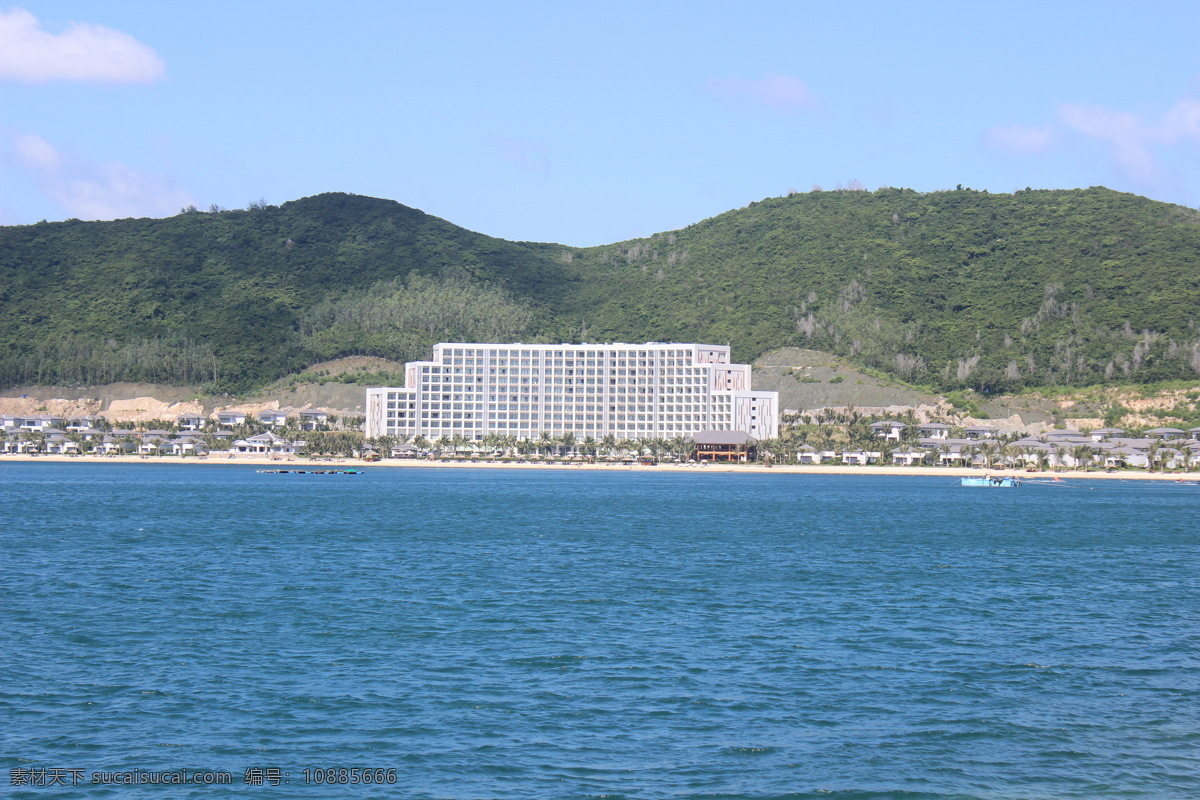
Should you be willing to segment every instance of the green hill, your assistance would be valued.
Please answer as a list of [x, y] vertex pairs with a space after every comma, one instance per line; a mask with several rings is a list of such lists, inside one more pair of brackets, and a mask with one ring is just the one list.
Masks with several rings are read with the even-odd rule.
[[595, 248], [500, 241], [389, 201], [334, 193], [245, 211], [189, 212], [164, 220], [78, 221], [0, 228], [0, 384], [101, 383], [119, 380], [206, 384], [212, 390], [245, 390], [317, 362], [348, 355], [370, 355], [402, 360], [420, 357], [438, 340], [605, 341], [673, 340], [731, 342], [742, 361], [784, 345], [823, 349], [910, 381], [939, 388], [997, 391], [1033, 386], [1155, 381], [1200, 375], [1200, 214], [1190, 209], [1096, 188], [997, 195], [967, 190], [923, 194], [908, 190], [815, 192], [762, 201], [671, 233]]
[[587, 278], [572, 310], [587, 318], [592, 335], [602, 339], [625, 334], [632, 325], [656, 338], [732, 342], [743, 359], [785, 344], [828, 350], [907, 379], [946, 389], [965, 387], [998, 390], [1049, 384], [1078, 385], [1117, 379], [1145, 382], [1200, 374], [1200, 212], [1108, 190], [1026, 191], [1004, 196], [964, 190], [927, 194], [889, 189], [874, 192], [820, 192], [766, 200], [669, 234], [586, 251]]
[[[2, 384], [103, 383], [118, 380], [209, 384], [211, 388], [245, 389], [322, 360], [348, 354], [417, 356], [441, 335], [475, 336], [473, 324], [516, 313], [518, 331], [551, 328], [553, 315], [541, 309], [560, 301], [564, 281], [546, 246], [516, 244], [473, 233], [394, 202], [341, 194], [329, 194], [271, 207], [212, 213], [187, 212], [171, 218], [59, 223], [0, 228], [0, 377]], [[377, 319], [397, 294], [422, 306], [396, 326]], [[373, 316], [358, 331], [346, 332], [356, 310]], [[512, 302], [514, 296], [540, 298], [536, 304]]]

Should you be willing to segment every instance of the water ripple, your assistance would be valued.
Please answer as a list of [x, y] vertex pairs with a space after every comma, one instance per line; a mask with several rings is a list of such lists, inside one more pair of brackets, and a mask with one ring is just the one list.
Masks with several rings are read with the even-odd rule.
[[[5, 765], [120, 770], [227, 769], [239, 779], [219, 795], [262, 795], [268, 789], [240, 785], [244, 768], [386, 767], [398, 771], [394, 796], [417, 798], [836, 798], [840, 800], [1006, 800], [1010, 798], [1188, 798], [1200, 796], [1200, 532], [1200, 495], [1138, 484], [1097, 484], [1089, 492], [969, 491], [927, 479], [376, 469], [346, 482], [281, 482], [244, 468], [2, 464], [0, 486], [22, 506], [1, 528], [0, 637]], [[271, 797], [386, 796], [378, 788], [303, 785], [270, 787]], [[56, 791], [54, 798], [133, 796], [107, 786]], [[171, 797], [213, 797], [212, 787], [183, 787]]]

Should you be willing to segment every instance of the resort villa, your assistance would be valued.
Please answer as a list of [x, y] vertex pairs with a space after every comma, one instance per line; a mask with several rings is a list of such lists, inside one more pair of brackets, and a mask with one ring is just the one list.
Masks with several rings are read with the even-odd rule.
[[441, 343], [434, 346], [432, 360], [407, 363], [404, 387], [367, 388], [366, 437], [384, 436], [437, 438], [459, 436], [473, 442], [494, 434], [534, 440], [544, 432], [599, 438], [610, 435], [623, 439], [692, 437], [702, 431], [739, 431], [757, 440], [777, 438], [779, 425], [778, 393], [751, 390], [751, 366], [731, 363], [729, 346], [675, 343], [550, 345]]

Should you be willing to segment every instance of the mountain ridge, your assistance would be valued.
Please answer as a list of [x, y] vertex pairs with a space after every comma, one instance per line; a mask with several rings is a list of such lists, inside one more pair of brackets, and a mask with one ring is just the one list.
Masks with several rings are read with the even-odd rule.
[[765, 199], [670, 232], [594, 247], [508, 241], [473, 232], [395, 201], [334, 192], [246, 210], [189, 211], [163, 220], [69, 221], [0, 229], [0, 384], [105, 383], [122, 380], [205, 385], [216, 391], [258, 387], [317, 362], [354, 354], [405, 360], [422, 357], [434, 341], [450, 339], [547, 341], [666, 340], [730, 342], [739, 361], [786, 345], [822, 349], [916, 384], [947, 390], [1008, 391], [1028, 387], [1191, 378], [1200, 373], [1200, 212], [1098, 187], [1075, 190], [1028, 190], [1005, 196], [963, 189], [926, 194], [904, 189], [816, 192]]

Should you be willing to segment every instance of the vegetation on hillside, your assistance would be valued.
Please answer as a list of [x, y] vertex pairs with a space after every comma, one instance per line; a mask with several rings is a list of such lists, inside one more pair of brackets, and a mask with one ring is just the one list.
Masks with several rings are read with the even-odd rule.
[[[526, 313], [556, 300], [562, 284], [552, 247], [511, 243], [476, 234], [394, 202], [331, 193], [275, 207], [255, 204], [252, 210], [201, 212], [189, 209], [172, 218], [52, 223], [0, 228], [0, 385], [97, 383], [121, 380], [204, 385], [211, 390], [245, 390], [337, 355], [362, 353], [410, 358], [444, 335], [465, 335], [485, 330], [504, 298], [517, 294]], [[350, 335], [340, 327], [373, 287], [394, 295], [409, 290], [408, 310], [423, 301], [431, 307], [408, 322]], [[452, 314], [443, 315], [448, 295], [459, 305]]]
[[732, 343], [739, 361], [785, 345], [828, 350], [869, 368], [940, 390], [1010, 391], [1028, 387], [1193, 379], [1200, 373], [1200, 214], [1190, 209], [1096, 188], [994, 195], [965, 189], [925, 194], [907, 190], [813, 192], [765, 200], [676, 231], [629, 242], [584, 249], [492, 239], [393, 202], [337, 193], [240, 211], [185, 212], [168, 219], [54, 223], [0, 228], [0, 385], [137, 381], [203, 385], [210, 390], [244, 391], [328, 359], [357, 354], [404, 360], [420, 357], [438, 340], [607, 341], [675, 340]]
[[503, 290], [457, 278], [432, 279], [413, 272], [406, 280], [395, 280], [377, 283], [366, 289], [348, 293], [336, 299], [323, 301], [298, 316], [298, 347], [322, 361], [349, 355], [375, 355], [402, 361], [416, 360], [427, 356], [433, 344], [439, 341], [511, 341], [531, 331], [535, 316], [528, 306], [516, 302]]
[[1116, 380], [1143, 382], [1200, 375], [1200, 212], [1103, 189], [1021, 192], [1004, 196], [966, 190], [922, 194], [909, 190], [816, 192], [766, 200], [679, 231], [580, 253], [590, 268], [575, 311], [599, 339], [622, 334], [633, 324], [658, 338], [731, 342], [742, 359], [787, 344], [827, 350], [908, 380], [947, 390], [966, 388], [992, 392], [1044, 385], [1079, 385]]

